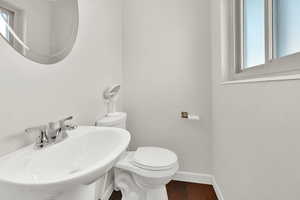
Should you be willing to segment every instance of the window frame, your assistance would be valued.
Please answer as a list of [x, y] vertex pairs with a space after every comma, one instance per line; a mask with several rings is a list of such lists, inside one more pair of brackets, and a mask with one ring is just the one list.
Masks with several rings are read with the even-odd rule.
[[[13, 29], [15, 25], [15, 15], [16, 15], [15, 11], [0, 6], [0, 10], [4, 11], [5, 14], [9, 17], [9, 21], [8, 23]], [[12, 45], [14, 45], [14, 38], [10, 32], [8, 32], [9, 38], [5, 38], [8, 42], [9, 43]]]
[[[26, 13], [21, 7], [17, 7], [7, 2], [1, 2], [1, 8], [2, 8], [9, 11], [13, 13], [14, 15], [13, 21], [15, 21], [11, 25], [18, 36], [25, 44], [27, 39], [26, 37], [27, 21]], [[13, 35], [13, 42], [11, 43], [5, 39], [10, 45], [16, 49], [19, 49], [17, 50], [24, 53], [21, 54], [26, 55], [26, 52], [27, 54], [26, 48], [18, 42], [17, 41], [15, 37]]]
[[244, 50], [243, 38], [244, 32], [243, 34], [244, 29], [243, 25], [244, 17], [244, 0], [232, 0], [232, 11], [231, 15], [233, 19], [232, 20], [232, 47], [234, 54], [232, 57], [233, 68], [230, 70], [231, 72], [230, 80], [239, 80], [251, 78], [256, 78], [269, 77], [283, 75], [300, 74], [300, 52], [299, 52], [282, 57], [278, 58], [276, 54], [276, 44], [273, 39], [277, 37], [274, 32], [274, 25], [277, 25], [274, 22], [274, 14], [276, 14], [273, 8], [275, 0], [265, 0], [265, 54], [265, 64], [257, 65], [247, 69], [243, 68]]

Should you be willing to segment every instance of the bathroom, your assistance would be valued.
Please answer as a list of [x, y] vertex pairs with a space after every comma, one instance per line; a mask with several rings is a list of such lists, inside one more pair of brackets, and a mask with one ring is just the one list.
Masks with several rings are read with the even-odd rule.
[[[296, 0], [83, 0], [46, 1], [58, 14], [49, 13], [37, 7], [41, 1], [27, 0], [35, 5], [33, 10], [26, 14], [26, 5], [17, 6], [21, 0], [0, 0], [0, 111], [1, 128], [0, 137], [0, 200], [93, 200], [168, 200], [267, 200], [298, 199], [300, 182], [299, 140], [300, 88], [299, 74], [300, 58], [299, 23], [296, 19], [300, 5]], [[149, 160], [158, 159], [162, 162], [168, 161], [163, 155], [173, 159], [172, 168], [165, 170], [125, 168], [124, 157], [140, 152], [145, 147], [151, 147]], [[51, 121], [55, 124], [69, 116], [73, 118], [65, 122], [68, 136], [50, 145], [36, 146], [39, 135], [30, 128], [48, 129]], [[155, 173], [168, 172], [168, 179], [163, 180], [158, 189], [141, 185], [135, 175], [144, 170], [151, 178]], [[116, 112], [124, 114], [122, 127], [107, 127], [100, 123]], [[51, 51], [42, 47], [50, 47], [54, 49], [59, 48], [65, 50], [60, 56], [54, 56], [54, 60], [38, 57]], [[32, 17], [37, 29], [33, 30], [28, 20], [32, 13], [40, 14]], [[19, 23], [12, 23], [4, 16], [10, 16]], [[111, 98], [105, 99], [104, 91], [112, 94]], [[61, 167], [71, 167], [65, 175]], [[240, 62], [244, 68], [233, 69]], [[63, 40], [65, 46], [54, 46]], [[23, 28], [14, 28], [23, 21]], [[87, 167], [74, 168], [74, 164]], [[70, 7], [59, 4], [68, 2]], [[274, 35], [270, 29], [277, 29]], [[244, 44], [236, 45], [237, 41]]]

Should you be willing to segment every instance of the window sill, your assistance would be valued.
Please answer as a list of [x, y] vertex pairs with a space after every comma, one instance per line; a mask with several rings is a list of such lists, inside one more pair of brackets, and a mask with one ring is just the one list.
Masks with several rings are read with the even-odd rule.
[[296, 80], [300, 80], [300, 74], [296, 74], [294, 75], [286, 75], [270, 77], [258, 78], [245, 79], [241, 80], [225, 81], [220, 84], [222, 85], [228, 85], [239, 84], [250, 83], [265, 82], [282, 81]]

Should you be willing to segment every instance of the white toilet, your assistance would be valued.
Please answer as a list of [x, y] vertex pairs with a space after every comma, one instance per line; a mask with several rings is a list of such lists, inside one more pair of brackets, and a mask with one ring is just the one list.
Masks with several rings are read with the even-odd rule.
[[[122, 191], [122, 200], [168, 200], [166, 185], [177, 171], [179, 166], [176, 154], [166, 149], [155, 147], [141, 147], [134, 151], [125, 152], [115, 166], [114, 171], [114, 176], [115, 188]], [[102, 119], [96, 122], [97, 126], [113, 127], [126, 129], [126, 125], [127, 113], [110, 113]]]

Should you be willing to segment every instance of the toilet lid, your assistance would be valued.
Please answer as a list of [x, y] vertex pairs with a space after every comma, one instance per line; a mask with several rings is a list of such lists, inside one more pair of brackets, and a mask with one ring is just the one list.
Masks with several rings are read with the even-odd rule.
[[169, 150], [161, 148], [155, 147], [139, 147], [133, 156], [133, 164], [138, 167], [149, 170], [167, 170], [172, 168], [177, 162], [177, 155], [173, 152]]

